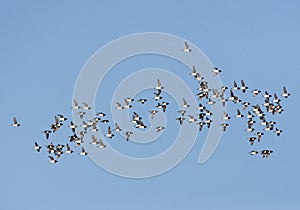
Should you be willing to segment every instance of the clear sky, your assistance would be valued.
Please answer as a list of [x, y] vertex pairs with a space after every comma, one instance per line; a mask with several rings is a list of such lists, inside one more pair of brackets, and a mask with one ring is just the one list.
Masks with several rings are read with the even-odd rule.
[[[114, 1], [105, 2], [97, 1], [1, 1], [0, 12], [0, 98], [0, 127], [2, 148], [0, 155], [0, 197], [1, 209], [100, 209], [224, 209], [268, 209], [277, 210], [284, 209], [297, 210], [300, 206], [300, 174], [298, 150], [300, 146], [297, 124], [299, 120], [298, 104], [300, 100], [297, 88], [299, 88], [300, 8], [299, 1], [218, 1]], [[49, 164], [46, 153], [39, 154], [32, 150], [34, 140], [46, 145], [42, 132], [54, 119], [54, 115], [62, 113], [70, 118], [73, 91], [78, 74], [86, 61], [94, 52], [107, 43], [125, 35], [147, 31], [170, 33], [184, 38], [194, 43], [206, 54], [214, 65], [222, 69], [221, 77], [223, 84], [230, 86], [234, 80], [244, 79], [249, 87], [281, 93], [283, 85], [287, 87], [292, 96], [282, 103], [285, 110], [283, 114], [274, 118], [283, 132], [280, 138], [268, 134], [264, 141], [254, 149], [270, 148], [275, 152], [267, 159], [249, 156], [248, 152], [252, 149], [246, 139], [245, 125], [233, 120], [215, 153], [205, 164], [199, 165], [197, 160], [208, 131], [200, 134], [195, 145], [188, 155], [177, 167], [162, 175], [146, 179], [129, 179], [110, 174], [93, 163], [89, 158], [76, 155], [65, 157], [56, 165]], [[149, 67], [168, 67], [176, 68], [176, 63], [160, 57], [135, 59], [123, 64], [126, 68]], [[52, 140], [58, 142], [70, 134], [67, 129], [57, 134]], [[16, 129], [10, 126], [15, 115], [23, 126]], [[178, 126], [171, 127], [170, 136], [164, 135], [167, 139], [173, 138], [172, 133], [177, 131]], [[230, 102], [227, 110], [234, 114], [235, 108]], [[116, 87], [112, 82], [105, 90], [112, 90]], [[155, 147], [154, 154], [163, 150]], [[98, 106], [105, 111], [111, 107]], [[102, 98], [97, 98], [96, 102], [100, 104]], [[119, 78], [127, 76], [120, 73]]]

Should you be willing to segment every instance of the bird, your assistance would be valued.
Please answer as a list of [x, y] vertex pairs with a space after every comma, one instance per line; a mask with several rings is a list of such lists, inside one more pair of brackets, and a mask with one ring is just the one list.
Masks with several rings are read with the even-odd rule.
[[98, 147], [101, 148], [105, 148], [106, 146], [100, 138], [99, 141]]
[[116, 102], [116, 109], [121, 110], [123, 109], [123, 106], [118, 102]]
[[246, 110], [250, 104], [249, 102], [244, 102], [243, 105], [243, 107], [244, 105], [243, 110]]
[[54, 157], [50, 156], [48, 156], [50, 160], [47, 162], [54, 164], [58, 162], [58, 160], [57, 162], [58, 157], [57, 155], [55, 160]]
[[90, 126], [84, 121], [83, 120], [81, 127], [86, 131], [88, 130], [86, 129]]
[[189, 119], [188, 120], [189, 123], [192, 123], [197, 121], [198, 120], [191, 115], [188, 115]]
[[86, 152], [84, 147], [82, 145], [82, 149], [80, 153], [79, 154], [79, 155], [84, 156], [88, 155], [88, 153]]
[[73, 153], [73, 149], [72, 151], [68, 143], [66, 145], [67, 150], [65, 152], [66, 154], [70, 154]]
[[91, 126], [94, 128], [90, 129], [90, 131], [95, 132], [99, 131], [98, 127], [97, 129], [97, 124], [95, 123]]
[[[106, 124], [110, 121], [108, 119], [104, 119], [100, 121], [101, 123]], [[95, 122], [94, 124], [96, 124]]]
[[246, 131], [251, 132], [255, 130], [252, 126], [252, 125], [249, 121], [248, 124], [248, 129], [247, 127]]
[[208, 116], [212, 116], [214, 114], [207, 109], [204, 111], [206, 112], [205, 115]]
[[279, 103], [281, 101], [278, 97], [276, 93], [274, 93], [274, 97], [273, 102], [275, 103]]
[[35, 141], [35, 146], [32, 148], [38, 152], [40, 152], [40, 151], [42, 147], [36, 142]]
[[83, 111], [79, 111], [78, 113], [81, 119], [83, 119], [83, 116], [87, 113]]
[[73, 100], [73, 105], [72, 109], [74, 110], [78, 110], [82, 108], [78, 105], [78, 103], [76, 99]]
[[245, 83], [242, 79], [241, 81], [241, 85], [240, 89], [241, 89], [244, 94], [248, 88], [245, 84]]
[[157, 93], [153, 93], [155, 94], [154, 100], [155, 99], [156, 101], [162, 99], [162, 96], [160, 96], [161, 92], [161, 90], [157, 90]]
[[155, 90], [160, 90], [160, 91], [165, 88], [163, 87], [162, 87], [161, 83], [159, 79], [157, 79], [157, 87], [156, 85]]
[[192, 70], [192, 74], [191, 72], [190, 75], [196, 77], [197, 73], [196, 68], [193, 64]]
[[230, 117], [227, 112], [223, 112], [223, 116], [224, 115], [222, 119], [225, 120], [229, 120], [230, 118]]
[[214, 102], [210, 97], [209, 100], [207, 103], [207, 104], [211, 105], [215, 104], [215, 100]]
[[245, 116], [243, 115], [242, 115], [239, 109], [237, 109], [237, 113], [236, 118], [241, 118]]
[[269, 98], [273, 96], [269, 94], [268, 91], [265, 91], [265, 93], [263, 97], [265, 98]]
[[176, 111], [182, 115], [180, 116], [184, 116], [186, 112], [186, 110], [178, 110], [180, 111]]
[[75, 133], [75, 129], [77, 128], [77, 125], [76, 125], [71, 121], [69, 126], [67, 127], [71, 128], [73, 133]]
[[199, 127], [199, 131], [202, 131], [203, 127], [205, 123], [201, 121], [201, 122], [198, 123]]
[[126, 135], [126, 139], [128, 142], [130, 138], [133, 133], [134, 132], [128, 131], [124, 133]]
[[215, 77], [216, 76], [223, 71], [221, 71], [221, 70], [216, 67], [213, 67], [213, 72]]
[[248, 111], [247, 119], [248, 117], [248, 119], [252, 119], [254, 117], [250, 111]]
[[61, 114], [56, 115], [59, 116], [59, 121], [62, 122], [67, 120], [68, 119]]
[[163, 126], [157, 126], [156, 129], [157, 132], [159, 132], [165, 129], [165, 127]]
[[187, 103], [186, 99], [183, 98], [183, 103], [182, 108], [187, 108], [191, 106]]
[[115, 123], [115, 127], [114, 131], [117, 132], [123, 131], [122, 130], [117, 123]]
[[197, 72], [195, 76], [193, 77], [198, 81], [200, 81], [204, 79], [204, 78], [201, 74]]
[[258, 153], [258, 151], [253, 150], [248, 153], [252, 156], [253, 155], [259, 154]]
[[89, 106], [87, 103], [84, 102], [82, 102], [83, 106], [82, 109], [85, 110], [90, 110], [92, 108], [90, 107]]
[[273, 151], [271, 150], [262, 150], [261, 153], [263, 157], [264, 158], [268, 158], [269, 157], [272, 152], [273, 154]]
[[106, 114], [102, 112], [98, 112], [96, 115], [99, 117], [107, 116], [106, 115]]
[[188, 43], [185, 41], [184, 44], [185, 44], [185, 48], [181, 50], [184, 51], [182, 52], [188, 53], [192, 51], [189, 47]]
[[16, 117], [14, 117], [13, 120], [13, 124], [11, 124], [12, 127], [16, 127], [16, 128], [20, 126], [20, 125], [17, 121]]
[[92, 142], [91, 140], [90, 144], [95, 145], [99, 144], [98, 143], [97, 138], [95, 135], [92, 135]]
[[261, 94], [261, 90], [255, 89], [251, 92], [253, 93], [253, 97], [257, 96], [260, 92]]
[[276, 129], [275, 131], [274, 131], [277, 136], [281, 136], [280, 135], [283, 131], [277, 128]]
[[107, 132], [106, 137], [111, 138], [115, 135], [111, 132], [111, 128], [112, 127], [108, 126], [108, 134]]
[[287, 98], [292, 94], [288, 93], [288, 92], [285, 86], [283, 88], [283, 92], [282, 96], [285, 98]]
[[132, 107], [132, 104], [131, 106], [130, 101], [129, 101], [125, 99], [124, 98], [125, 102], [125, 106], [122, 108], [127, 109], [128, 109]]
[[182, 125], [184, 120], [186, 119], [182, 116], [178, 118], [175, 119], [179, 121], [180, 125]]
[[251, 145], [253, 145], [256, 139], [256, 137], [251, 137], [247, 139], [249, 140], [247, 141], [249, 141]]
[[141, 121], [137, 121], [136, 126], [136, 128], [139, 128], [144, 129], [148, 127], [140, 120]]
[[145, 104], [143, 103], [147, 102], [147, 99], [141, 98], [137, 101], [140, 102], [141, 104]]
[[205, 105], [204, 107], [200, 102], [197, 108], [200, 112], [201, 112], [206, 109]]
[[259, 143], [260, 142], [262, 137], [264, 134], [265, 133], [259, 132], [256, 133], [257, 137]]
[[44, 133], [46, 135], [46, 139], [49, 139], [50, 132], [51, 133], [53, 132], [50, 130], [45, 130], [41, 132]]
[[225, 123], [221, 123], [223, 124], [219, 124], [223, 127], [223, 132], [225, 132], [227, 127], [229, 124]]
[[127, 97], [126, 99], [123, 99], [129, 103], [133, 102], [134, 100], [134, 98]]
[[154, 120], [154, 118], [158, 111], [156, 110], [150, 110], [149, 112], [152, 120], [153, 118]]
[[236, 82], [237, 81], [234, 81], [234, 84], [232, 88], [230, 89], [235, 90], [239, 90], [240, 88], [240, 86], [239, 88]]
[[212, 120], [208, 118], [206, 118], [204, 122], [206, 122], [204, 123], [208, 125], [207, 126], [209, 129], [212, 122]]

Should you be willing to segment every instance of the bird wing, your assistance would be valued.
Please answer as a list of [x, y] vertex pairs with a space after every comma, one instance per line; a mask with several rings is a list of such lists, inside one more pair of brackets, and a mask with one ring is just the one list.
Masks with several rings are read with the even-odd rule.
[[185, 48], [188, 49], [189, 49], [189, 46], [187, 42], [185, 42]]

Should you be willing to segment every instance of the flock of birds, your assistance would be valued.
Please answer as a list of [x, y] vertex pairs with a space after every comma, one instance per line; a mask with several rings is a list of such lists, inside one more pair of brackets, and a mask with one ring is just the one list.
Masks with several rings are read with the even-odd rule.
[[[224, 106], [229, 101], [241, 106], [241, 108], [237, 108], [235, 118], [239, 119], [243, 118], [247, 120], [247, 126], [245, 130], [252, 135], [247, 139], [252, 146], [256, 141], [260, 142], [264, 136], [264, 132], [274, 132], [276, 136], [280, 136], [283, 131], [276, 127], [277, 123], [271, 120], [268, 120], [267, 115], [272, 115], [281, 114], [284, 110], [281, 104], [281, 100], [290, 96], [285, 86], [280, 99], [275, 92], [272, 96], [266, 91], [262, 91], [254, 88], [251, 92], [253, 97], [260, 97], [264, 99], [264, 104], [252, 104], [247, 101], [242, 101], [238, 94], [244, 94], [250, 91], [243, 79], [239, 86], [235, 80], [232, 87], [223, 86], [219, 89], [210, 89], [208, 83], [202, 75], [197, 70], [194, 65], [190, 74], [199, 84], [198, 93], [195, 94], [199, 102], [198, 108], [199, 112], [196, 116], [189, 115], [188, 112], [190, 105], [187, 100], [183, 98], [183, 102], [179, 110], [177, 111], [179, 116], [176, 119], [181, 127], [185, 123], [197, 123], [201, 132], [206, 125], [208, 129], [212, 123], [211, 116], [214, 114], [203, 104], [212, 105], [218, 101]], [[68, 138], [68, 143], [55, 145], [51, 142], [43, 147], [35, 141], [33, 149], [39, 152], [44, 148], [48, 151], [49, 163], [57, 163], [62, 154], [71, 154], [75, 152], [72, 149], [73, 143], [75, 148], [80, 148], [79, 155], [84, 156], [88, 155], [82, 143], [86, 140], [84, 135], [88, 132], [92, 132], [91, 138], [89, 143], [103, 150], [106, 146], [102, 139], [97, 139], [96, 134], [99, 130], [98, 123], [106, 124], [110, 123], [109, 119], [105, 119], [106, 114], [99, 111], [93, 119], [86, 119], [85, 115], [91, 108], [87, 103], [83, 102], [81, 106], [74, 99], [72, 108], [79, 116], [82, 120], [82, 125], [76, 125], [70, 120], [68, 127], [72, 133]], [[163, 93], [164, 89], [163, 85], [159, 79], [157, 79], [157, 84], [154, 88], [154, 97], [150, 98], [158, 103], [154, 109], [149, 110], [150, 119], [154, 119], [156, 115], [159, 111], [166, 112], [170, 103], [164, 100]], [[50, 126], [50, 128], [42, 131], [47, 141], [54, 134], [60, 130], [68, 119], [62, 114], [55, 115], [55, 120]], [[136, 101], [141, 104], [146, 104], [150, 97], [136, 99], [132, 98], [125, 98], [123, 106], [120, 102], [116, 102], [116, 110], [133, 109], [132, 101]], [[131, 122], [136, 129], [146, 129], [147, 125], [143, 122], [143, 118], [137, 112], [133, 112]], [[116, 133], [123, 132], [118, 124], [114, 122], [114, 128], [108, 125], [105, 137], [110, 139], [114, 138]], [[264, 149], [260, 151], [253, 150], [248, 153], [251, 155], [261, 154], [263, 158], [268, 158], [273, 151], [269, 149]], [[224, 112], [222, 127], [225, 133], [229, 125], [228, 121], [233, 118], [228, 113]], [[131, 135], [135, 132], [133, 131], [123, 131], [125, 138], [129, 142]], [[215, 76], [222, 72], [219, 68], [214, 67], [211, 73]], [[182, 51], [187, 54], [192, 51], [186, 41], [185, 47]], [[21, 126], [15, 117], [11, 126], [16, 127]], [[166, 128], [163, 126], [158, 126], [155, 131], [160, 132]], [[263, 127], [261, 131], [253, 126], [259, 124]], [[229, 97], [225, 96], [229, 90]]]

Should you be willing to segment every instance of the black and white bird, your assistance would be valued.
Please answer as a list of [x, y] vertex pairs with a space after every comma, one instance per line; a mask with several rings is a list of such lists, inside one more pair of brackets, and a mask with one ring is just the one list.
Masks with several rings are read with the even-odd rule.
[[88, 153], [86, 152], [84, 147], [82, 145], [82, 149], [80, 153], [79, 154], [79, 155], [84, 156], [88, 155]]
[[234, 84], [232, 88], [230, 89], [235, 90], [239, 90], [240, 88], [240, 86], [239, 88], [236, 82], [237, 81], [234, 81]]
[[99, 142], [98, 141], [96, 136], [94, 135], [92, 135], [92, 141], [89, 143], [93, 145], [98, 145]]
[[212, 71], [214, 76], [216, 76], [220, 73], [222, 72], [219, 68], [215, 67], [214, 66]]
[[90, 110], [91, 108], [86, 102], [82, 102], [83, 106], [82, 109], [85, 110]]
[[241, 89], [244, 94], [248, 88], [245, 84], [244, 80], [241, 80], [241, 85], [240, 89]]
[[253, 97], [257, 96], [260, 92], [261, 94], [261, 90], [255, 89], [251, 92], [253, 93]]
[[100, 138], [99, 141], [98, 148], [102, 148], [102, 149], [106, 147], [106, 146]]
[[20, 125], [17, 121], [16, 117], [14, 117], [13, 120], [13, 124], [11, 124], [12, 127], [16, 127], [16, 128], [20, 126]]
[[71, 148], [67, 142], [66, 146], [67, 150], [65, 152], [66, 154], [70, 154], [73, 153], [73, 149], [72, 151]]
[[223, 112], [223, 118], [221, 119], [226, 120], [227, 120], [231, 119], [227, 112]]
[[77, 128], [77, 125], [76, 125], [71, 121], [69, 126], [67, 127], [71, 128], [73, 133], [75, 133], [75, 129]]
[[280, 135], [283, 131], [277, 128], [276, 129], [275, 131], [274, 131], [277, 136], [281, 136]]
[[134, 132], [128, 131], [124, 133], [126, 135], [126, 139], [128, 142], [130, 138], [133, 133]]
[[152, 120], [153, 118], [154, 120], [155, 115], [157, 114], [158, 110], [150, 110], [149, 112]]
[[182, 116], [178, 118], [175, 119], [179, 121], [180, 125], [182, 125], [184, 120], [186, 119]]
[[122, 130], [116, 122], [115, 125], [114, 131], [117, 132], [123, 131]]
[[48, 162], [52, 164], [54, 164], [58, 162], [57, 158], [58, 160], [58, 156], [57, 155], [55, 160], [54, 157], [50, 156], [47, 157], [49, 157], [49, 161]]
[[116, 102], [116, 109], [121, 110], [123, 109], [123, 106], [118, 102]]
[[264, 134], [265, 133], [259, 132], [256, 133], [257, 137], [259, 143], [260, 142], [262, 137]]
[[198, 120], [191, 115], [188, 115], [189, 119], [188, 120], [189, 123], [192, 123], [197, 121]]
[[137, 101], [140, 102], [142, 104], [146, 103], [147, 101], [147, 99], [141, 98]]
[[271, 150], [262, 150], [261, 153], [263, 158], [268, 158], [269, 157], [272, 152], [273, 154], [273, 151]]
[[35, 146], [32, 148], [38, 152], [40, 152], [40, 151], [42, 147], [36, 142], [35, 141]]
[[285, 86], [283, 88], [283, 92], [282, 96], [286, 98], [287, 98], [292, 94], [288, 93], [288, 92]]
[[196, 77], [197, 73], [196, 68], [193, 64], [192, 71], [192, 73], [190, 73], [191, 76]]
[[72, 109], [74, 110], [78, 110], [82, 108], [78, 105], [78, 103], [76, 99], [75, 99], [73, 100], [73, 104]]
[[157, 87], [156, 85], [155, 90], [160, 90], [160, 91], [165, 88], [163, 87], [162, 87], [161, 83], [159, 79], [157, 79]]
[[258, 151], [253, 150], [248, 153], [252, 156], [253, 155], [259, 154], [258, 153]]
[[223, 132], [225, 132], [227, 127], [229, 124], [227, 123], [221, 123], [223, 124], [219, 124], [223, 127]]
[[159, 132], [165, 129], [165, 127], [163, 126], [157, 126], [156, 129], [157, 132]]
[[111, 138], [114, 136], [114, 135], [111, 130], [110, 126], [108, 126], [108, 134], [107, 132], [106, 137]]
[[53, 132], [50, 130], [45, 130], [41, 132], [44, 133], [46, 137], [46, 139], [49, 139], [50, 132], [51, 133]]
[[186, 99], [183, 98], [183, 103], [182, 108], [187, 108], [191, 106], [187, 103]]
[[181, 50], [184, 52], [187, 53], [192, 51], [189, 47], [189, 46], [187, 42], [183, 43], [185, 44], [185, 48]]
[[256, 139], [256, 137], [252, 137], [248, 138], [248, 140], [250, 143], [250, 145], [253, 145]]
[[243, 118], [244, 116], [244, 114], [243, 116], [238, 108], [237, 111], [237, 115], [234, 117], [239, 118]]

